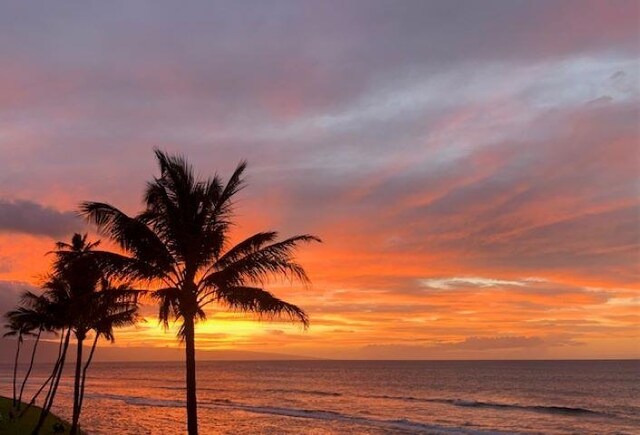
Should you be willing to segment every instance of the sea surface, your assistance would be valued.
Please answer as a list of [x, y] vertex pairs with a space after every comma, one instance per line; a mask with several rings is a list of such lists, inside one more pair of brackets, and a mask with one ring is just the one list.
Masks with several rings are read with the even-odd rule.
[[[640, 434], [640, 361], [343, 361], [222, 361], [198, 363], [199, 422], [202, 434], [406, 434], [410, 433], [445, 434], [506, 433], [599, 434]], [[185, 432], [184, 369], [180, 362], [148, 363], [95, 363], [90, 369], [82, 421], [83, 428], [91, 434], [179, 434]], [[69, 369], [60, 389], [53, 411], [64, 417], [70, 418], [72, 387]], [[0, 394], [11, 396], [11, 365], [0, 365]], [[50, 366], [41, 365], [34, 370], [33, 385], [45, 379]]]

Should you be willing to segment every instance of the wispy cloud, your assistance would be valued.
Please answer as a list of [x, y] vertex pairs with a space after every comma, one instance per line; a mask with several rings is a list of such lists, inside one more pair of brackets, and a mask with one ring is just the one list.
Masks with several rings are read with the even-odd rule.
[[[547, 350], [557, 356], [627, 355], [636, 351], [630, 344], [637, 336], [636, 294], [640, 251], [638, 169], [640, 163], [638, 122], [640, 102], [638, 3], [624, 0], [599, 1], [583, 0], [519, 2], [405, 2], [401, 8], [379, 0], [244, 2], [192, 1], [179, 7], [172, 1], [108, 2], [62, 9], [56, 4], [7, 1], [0, 16], [0, 203], [0, 279], [30, 283], [50, 266], [43, 254], [52, 248], [52, 240], [83, 228], [72, 212], [81, 200], [107, 200], [131, 212], [139, 210], [144, 184], [155, 172], [151, 149], [156, 146], [188, 155], [201, 174], [228, 174], [240, 159], [249, 158], [249, 186], [239, 197], [234, 238], [273, 227], [283, 234], [316, 233], [326, 242], [299, 253], [315, 285], [310, 290], [273, 283], [275, 293], [310, 310], [312, 327], [306, 334], [279, 323], [266, 341], [263, 329], [244, 318], [211, 316], [212, 322], [199, 325], [212, 347], [231, 343], [247, 349], [268, 346], [318, 355], [341, 355], [375, 343], [433, 347], [437, 342], [470, 347], [456, 351], [474, 356], [473, 342], [491, 347], [490, 337], [516, 337], [552, 343], [555, 336], [580, 341], [584, 346], [543, 346], [500, 349], [510, 356], [536, 355]], [[145, 307], [150, 322], [124, 340], [149, 340], [161, 346], [173, 341], [152, 320], [155, 308]]]
[[527, 278], [519, 280], [507, 280], [491, 278], [475, 277], [450, 277], [448, 278], [432, 278], [419, 280], [420, 285], [435, 289], [449, 289], [461, 287], [475, 287], [486, 288], [491, 287], [514, 286], [521, 287], [538, 282], [545, 282], [546, 280], [539, 278]]

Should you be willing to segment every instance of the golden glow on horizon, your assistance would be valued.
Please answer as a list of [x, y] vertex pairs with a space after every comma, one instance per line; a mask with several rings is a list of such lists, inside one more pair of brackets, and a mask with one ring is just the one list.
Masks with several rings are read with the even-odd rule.
[[[369, 22], [358, 7], [339, 15], [307, 5], [302, 8], [314, 25], [290, 23], [302, 38], [293, 39], [270, 20], [258, 20], [262, 38], [254, 39], [239, 25], [199, 27], [196, 45], [190, 28], [178, 33], [172, 19], [156, 21], [156, 13], [120, 22], [122, 37], [110, 38], [112, 13], [86, 15], [86, 23], [76, 27], [72, 17], [43, 16], [46, 42], [19, 23], [6, 29], [19, 44], [6, 43], [0, 77], [0, 145], [0, 303], [8, 304], [20, 289], [36, 286], [52, 260], [44, 254], [72, 230], [96, 234], [73, 215], [82, 200], [107, 201], [132, 214], [139, 210], [145, 184], [156, 172], [152, 146], [187, 155], [199, 174], [227, 176], [240, 159], [248, 158], [248, 188], [240, 193], [234, 238], [273, 228], [285, 236], [304, 233], [318, 234], [325, 244], [301, 248], [298, 257], [314, 284], [309, 288], [277, 282], [266, 288], [309, 312], [310, 330], [284, 322], [254, 321], [251, 317], [211, 310], [209, 320], [196, 326], [199, 349], [233, 349], [343, 358], [640, 357], [640, 202], [638, 192], [638, 109], [640, 101], [637, 14], [602, 0], [576, 14], [570, 4], [531, 2], [526, 11], [504, 16], [507, 26], [474, 27], [486, 18], [486, 8], [461, 8], [484, 49], [474, 50], [455, 26], [423, 26], [401, 10], [381, 32], [379, 16]], [[165, 332], [155, 319], [156, 309], [149, 300], [142, 310], [147, 322], [116, 333], [116, 346], [179, 347], [175, 326]], [[82, 29], [94, 26], [98, 31], [80, 45], [67, 43]], [[572, 15], [572, 27], [556, 18]], [[8, 213], [13, 200], [26, 202]], [[170, 34], [171, 43], [156, 45]]]
[[[330, 252], [331, 247], [321, 246], [301, 255], [301, 261], [307, 265], [314, 284], [309, 288], [279, 283], [269, 287], [276, 294], [307, 309], [311, 317], [311, 328], [306, 332], [298, 325], [280, 321], [257, 320], [249, 315], [229, 313], [211, 308], [206, 321], [197, 324], [198, 350], [246, 350], [341, 358], [407, 357], [457, 358], [462, 357], [522, 357], [542, 355], [550, 357], [632, 357], [638, 355], [638, 346], [634, 343], [640, 322], [636, 289], [600, 282], [595, 287], [577, 277], [563, 276], [531, 277], [497, 276], [479, 272], [464, 276], [448, 276], [444, 273], [433, 273], [434, 277], [409, 280], [403, 284], [413, 289], [398, 292], [388, 288], [385, 276], [392, 270], [399, 276], [416, 276], [422, 270], [417, 259], [394, 267], [377, 267], [375, 253], [365, 253], [354, 267], [332, 267], [333, 259], [348, 258], [348, 252]], [[13, 270], [0, 273], [0, 279], [36, 283], [31, 277], [46, 269], [50, 260], [37, 251], [50, 249], [51, 240], [27, 236], [1, 235], [0, 245], [6, 248], [18, 241], [11, 257], [16, 259]], [[177, 325], [172, 325], [166, 332], [155, 316], [156, 307], [146, 301], [143, 310], [145, 321], [134, 327], [117, 331], [116, 346], [155, 347], [178, 347]], [[487, 337], [486, 343], [469, 341], [476, 337]], [[502, 337], [503, 342], [493, 343], [489, 337]]]

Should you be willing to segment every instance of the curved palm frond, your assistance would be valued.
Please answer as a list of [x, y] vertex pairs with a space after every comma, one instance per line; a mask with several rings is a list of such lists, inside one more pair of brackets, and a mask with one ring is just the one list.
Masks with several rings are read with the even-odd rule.
[[158, 301], [159, 307], [158, 317], [160, 322], [162, 323], [165, 330], [169, 329], [169, 323], [171, 319], [178, 320], [182, 315], [179, 301], [181, 292], [179, 288], [171, 287], [156, 290], [151, 293], [152, 298]]
[[246, 186], [244, 178], [242, 177], [246, 169], [248, 164], [246, 160], [242, 160], [238, 165], [229, 179], [225, 187], [215, 202], [216, 206], [214, 209], [212, 214], [216, 216], [227, 216], [232, 210], [233, 203], [232, 202], [232, 198]]
[[98, 229], [118, 243], [121, 248], [135, 256], [138, 260], [152, 264], [160, 268], [168, 268], [172, 267], [174, 260], [164, 243], [157, 236], [142, 220], [130, 217], [115, 207], [109, 204], [96, 202], [83, 202], [80, 206], [81, 214], [96, 225]]
[[300, 321], [306, 330], [309, 324], [308, 316], [302, 309], [295, 305], [286, 302], [276, 297], [271, 293], [260, 288], [255, 287], [237, 286], [238, 287], [220, 288], [216, 289], [213, 295], [213, 300], [228, 307], [232, 310], [247, 313], [251, 313], [261, 318], [265, 317], [271, 319], [282, 317], [288, 317], [292, 322]]
[[[271, 277], [279, 275], [305, 283], [310, 282], [304, 268], [293, 260], [293, 251], [299, 243], [320, 242], [319, 238], [309, 235], [303, 235], [290, 238], [280, 242], [265, 246], [249, 251], [250, 247], [243, 250], [246, 255], [241, 256], [234, 253], [228, 256], [224, 256], [216, 262], [216, 270], [212, 272], [201, 280], [202, 287], [218, 287], [223, 288], [242, 285], [252, 282], [263, 283]], [[230, 252], [234, 251], [233, 247]]]

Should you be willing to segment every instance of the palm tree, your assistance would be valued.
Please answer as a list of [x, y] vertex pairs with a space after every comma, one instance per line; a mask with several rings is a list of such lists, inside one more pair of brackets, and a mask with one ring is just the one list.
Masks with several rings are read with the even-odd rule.
[[47, 417], [54, 402], [55, 398], [66, 360], [66, 356], [72, 332], [78, 333], [74, 329], [74, 322], [84, 317], [84, 305], [87, 301], [87, 295], [90, 291], [91, 283], [95, 283], [98, 272], [95, 267], [79, 267], [81, 263], [65, 259], [72, 254], [74, 258], [93, 249], [98, 243], [87, 243], [87, 235], [74, 234], [70, 244], [62, 242], [56, 243], [56, 250], [50, 252], [56, 256], [52, 272], [47, 278], [43, 285], [44, 292], [43, 296], [50, 300], [49, 313], [64, 336], [63, 344], [54, 368], [49, 387], [37, 424], [32, 433], [38, 434]]
[[234, 197], [244, 185], [242, 176], [247, 162], [240, 163], [226, 184], [217, 175], [208, 179], [199, 179], [185, 159], [179, 156], [170, 156], [156, 149], [155, 154], [159, 164], [160, 176], [148, 183], [144, 200], [146, 207], [137, 215], [131, 217], [108, 203], [86, 202], [80, 205], [81, 212], [123, 250], [124, 254], [100, 252], [101, 260], [113, 275], [142, 282], [156, 290], [151, 294], [159, 303], [159, 319], [167, 328], [171, 319], [181, 322], [178, 335], [186, 345], [186, 389], [188, 434], [197, 435], [197, 413], [195, 347], [195, 322], [206, 319], [205, 307], [215, 302], [235, 311], [255, 313], [262, 317], [285, 316], [308, 327], [308, 317], [302, 309], [278, 298], [262, 288], [267, 278], [278, 275], [308, 283], [306, 272], [293, 258], [293, 250], [302, 242], [320, 241], [316, 236], [300, 235], [279, 242], [277, 232], [258, 233], [232, 247], [228, 247]]
[[[88, 331], [94, 331], [93, 342], [87, 359], [83, 366], [82, 357], [77, 358], [74, 386], [74, 409], [70, 434], [77, 434], [84, 395], [87, 370], [92, 361], [99, 338], [103, 336], [111, 342], [115, 341], [114, 328], [133, 325], [136, 321], [138, 316], [137, 296], [139, 292], [124, 284], [115, 287], [108, 279], [102, 278], [99, 289], [96, 289], [85, 308], [87, 322], [82, 325], [75, 325], [75, 331], [85, 330], [85, 338]], [[78, 337], [78, 353], [81, 353], [81, 339]]]
[[[137, 295], [140, 291], [132, 290], [128, 285], [124, 284], [114, 287], [108, 280], [104, 279], [102, 283], [102, 287], [91, 307], [93, 321], [91, 326], [94, 333], [94, 338], [89, 355], [83, 367], [80, 385], [80, 393], [77, 403], [77, 419], [79, 419], [84, 397], [86, 377], [88, 368], [93, 358], [98, 340], [101, 336], [113, 343], [115, 341], [114, 328], [119, 328], [134, 325], [138, 319]], [[71, 433], [75, 433], [73, 427]], [[75, 426], [77, 431], [77, 421]]]
[[[42, 412], [34, 433], [38, 433], [52, 406], [60, 380], [71, 335], [75, 336], [77, 344], [74, 384], [74, 396], [72, 434], [77, 432], [81, 407], [80, 401], [83, 375], [85, 379], [90, 360], [86, 363], [83, 371], [83, 344], [90, 331], [95, 330], [95, 338], [90, 357], [92, 358], [98, 337], [105, 332], [104, 321], [110, 316], [114, 318], [114, 324], [125, 323], [120, 316], [126, 315], [132, 323], [136, 317], [138, 292], [123, 284], [115, 286], [105, 277], [102, 269], [92, 254], [94, 249], [100, 242], [87, 242], [87, 235], [74, 234], [70, 243], [58, 242], [56, 246], [53, 271], [43, 285], [44, 291], [43, 296], [48, 302], [47, 309], [53, 323], [61, 329], [65, 336]], [[113, 330], [108, 328], [107, 332], [113, 336]]]
[[17, 408], [20, 409], [24, 390], [33, 368], [35, 357], [42, 332], [54, 332], [55, 326], [49, 312], [49, 302], [46, 297], [37, 295], [27, 290], [21, 297], [21, 305], [15, 310], [6, 314], [14, 321], [24, 325], [32, 331], [37, 330], [37, 334], [31, 334], [36, 337], [32, 349], [29, 366], [22, 382], [17, 400]]
[[73, 317], [70, 301], [71, 289], [74, 285], [72, 280], [69, 279], [69, 273], [66, 273], [54, 266], [54, 272], [50, 274], [42, 285], [44, 292], [41, 296], [47, 299], [47, 312], [51, 319], [53, 328], [60, 331], [60, 342], [58, 356], [52, 371], [51, 375], [45, 382], [39, 391], [35, 394], [27, 408], [31, 406], [44, 387], [49, 386], [46, 394], [38, 421], [31, 434], [38, 434], [48, 415], [54, 402], [57, 391], [64, 367], [72, 331], [70, 324]]
[[6, 312], [5, 317], [8, 321], [4, 326], [8, 331], [2, 337], [17, 336], [16, 345], [16, 350], [14, 359], [13, 378], [13, 389], [12, 404], [15, 409], [18, 403], [17, 386], [16, 388], [17, 380], [17, 371], [21, 347], [25, 335], [32, 335], [33, 328], [31, 324], [23, 321], [20, 316], [20, 312], [17, 310]]
[[[70, 431], [72, 435], [77, 433], [81, 408], [81, 399], [88, 367], [91, 362], [98, 340], [101, 334], [113, 341], [113, 328], [133, 324], [137, 318], [137, 299], [139, 292], [126, 284], [115, 285], [107, 278], [92, 250], [99, 245], [99, 241], [91, 243], [87, 241], [87, 235], [74, 234], [70, 243], [58, 242], [56, 246], [54, 267], [56, 274], [49, 287], [55, 298], [65, 309], [65, 316], [62, 320], [73, 333], [77, 344], [74, 384], [74, 393], [72, 425]], [[91, 331], [94, 331], [94, 338], [89, 357], [83, 366], [83, 354], [84, 342]]]

